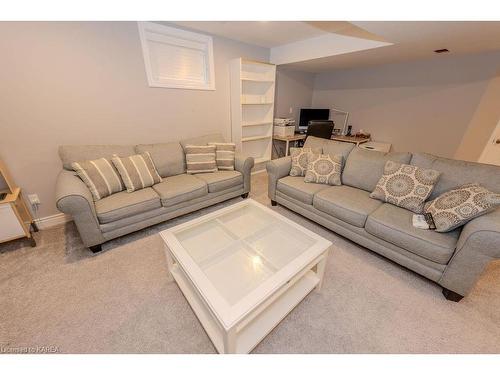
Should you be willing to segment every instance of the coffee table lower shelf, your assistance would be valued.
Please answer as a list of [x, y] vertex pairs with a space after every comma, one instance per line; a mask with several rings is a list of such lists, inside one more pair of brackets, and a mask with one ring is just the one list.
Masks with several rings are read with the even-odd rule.
[[176, 263], [170, 270], [173, 276], [213, 343], [219, 353], [248, 353], [275, 327], [287, 316], [289, 312], [303, 300], [314, 288], [318, 286], [320, 279], [314, 271], [310, 270], [292, 284], [288, 284], [274, 294], [279, 294], [279, 296], [273, 300], [273, 295], [269, 298], [272, 302], [262, 311], [254, 316], [251, 320], [243, 319], [236, 329], [235, 346], [235, 350], [230, 349], [224, 344], [228, 341], [227, 337], [228, 333], [225, 328], [220, 325], [217, 319], [203, 300], [188, 278]]

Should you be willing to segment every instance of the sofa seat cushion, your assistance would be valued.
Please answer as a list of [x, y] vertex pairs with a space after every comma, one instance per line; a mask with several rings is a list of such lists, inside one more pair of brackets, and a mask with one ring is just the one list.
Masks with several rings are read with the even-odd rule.
[[197, 174], [196, 173], [195, 177], [205, 182], [208, 186], [208, 192], [210, 193], [217, 192], [231, 188], [239, 185], [243, 185], [243, 176], [240, 172], [232, 170], [226, 170], [224, 171], [219, 171], [211, 173]]
[[160, 196], [151, 188], [145, 188], [129, 193], [125, 191], [113, 194], [100, 200], [95, 203], [96, 212], [98, 219], [101, 224], [109, 223], [118, 220], [148, 211], [161, 207]]
[[372, 213], [369, 215], [365, 225], [365, 230], [369, 233], [377, 237], [393, 244], [422, 257], [440, 264], [447, 264], [454, 252], [460, 232], [459, 229], [445, 233], [441, 233], [430, 230], [424, 230], [413, 227], [412, 222], [412, 212], [387, 203], [384, 203]]
[[329, 185], [320, 184], [312, 183], [308, 183], [304, 182], [304, 177], [299, 177], [287, 176], [280, 179], [277, 184], [277, 190], [285, 194], [306, 204], [312, 205], [314, 195], [320, 191], [329, 188]]
[[317, 209], [332, 216], [358, 227], [363, 228], [367, 219], [368, 215], [375, 211], [383, 203], [375, 199], [370, 198], [369, 193], [363, 190], [347, 186], [335, 186], [318, 192], [314, 197], [313, 202], [313, 206]]
[[161, 202], [164, 207], [172, 206], [195, 198], [201, 197], [208, 194], [207, 184], [202, 180], [192, 175], [184, 174], [172, 176], [163, 179], [163, 182], [153, 186], [153, 189], [157, 192], [161, 199]]

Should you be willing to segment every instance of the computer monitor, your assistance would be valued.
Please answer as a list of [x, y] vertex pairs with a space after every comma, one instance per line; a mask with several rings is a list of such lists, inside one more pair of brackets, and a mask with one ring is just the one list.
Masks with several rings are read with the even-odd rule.
[[305, 108], [300, 109], [300, 118], [298, 128], [299, 131], [306, 131], [308, 126], [309, 121], [314, 120], [328, 120], [330, 115], [330, 109], [319, 109]]

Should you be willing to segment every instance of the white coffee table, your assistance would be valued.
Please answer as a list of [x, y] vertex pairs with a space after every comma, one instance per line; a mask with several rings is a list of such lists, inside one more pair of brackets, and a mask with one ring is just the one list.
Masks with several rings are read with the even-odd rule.
[[251, 199], [243, 201], [164, 231], [160, 233], [166, 244], [166, 254], [170, 271], [219, 353], [248, 353], [306, 296], [315, 288], [320, 289], [331, 242], [310, 231]]

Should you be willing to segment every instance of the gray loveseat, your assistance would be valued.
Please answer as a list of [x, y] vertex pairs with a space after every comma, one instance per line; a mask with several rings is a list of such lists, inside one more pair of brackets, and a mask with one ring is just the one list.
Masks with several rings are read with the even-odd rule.
[[[102, 243], [118, 237], [240, 195], [245, 198], [250, 190], [250, 175], [254, 162], [253, 158], [236, 155], [234, 171], [222, 171], [192, 175], [186, 174], [184, 146], [189, 145], [204, 145], [210, 142], [224, 142], [222, 135], [214, 134], [185, 140], [178, 142], [138, 145], [90, 145], [60, 146], [59, 153], [63, 166], [56, 183], [56, 203], [59, 210], [72, 216], [84, 244], [94, 252], [100, 251]], [[71, 163], [76, 161], [91, 160], [103, 157], [109, 158], [114, 154], [124, 157], [145, 151], [149, 152], [163, 181], [156, 185], [130, 193], [123, 191], [94, 202], [90, 191], [80, 178], [71, 170]]]
[[386, 160], [392, 160], [440, 171], [442, 175], [429, 199], [433, 199], [448, 190], [469, 182], [477, 182], [494, 192], [500, 193], [500, 167], [470, 162], [447, 159], [423, 153], [383, 153], [361, 149], [350, 144], [312, 137], [308, 137], [304, 146], [322, 149], [323, 153], [342, 154], [345, 160], [342, 175], [342, 186], [331, 186], [304, 182], [304, 177], [290, 177], [291, 157], [277, 159], [267, 163], [268, 179], [268, 193], [273, 205], [280, 204], [363, 246], [384, 256], [434, 281], [443, 287], [443, 293], [448, 300], [458, 301], [467, 294], [487, 264], [492, 260], [500, 258], [500, 209], [474, 219], [461, 228], [445, 233], [417, 229], [412, 226], [412, 212], [368, 197], [381, 177]]

